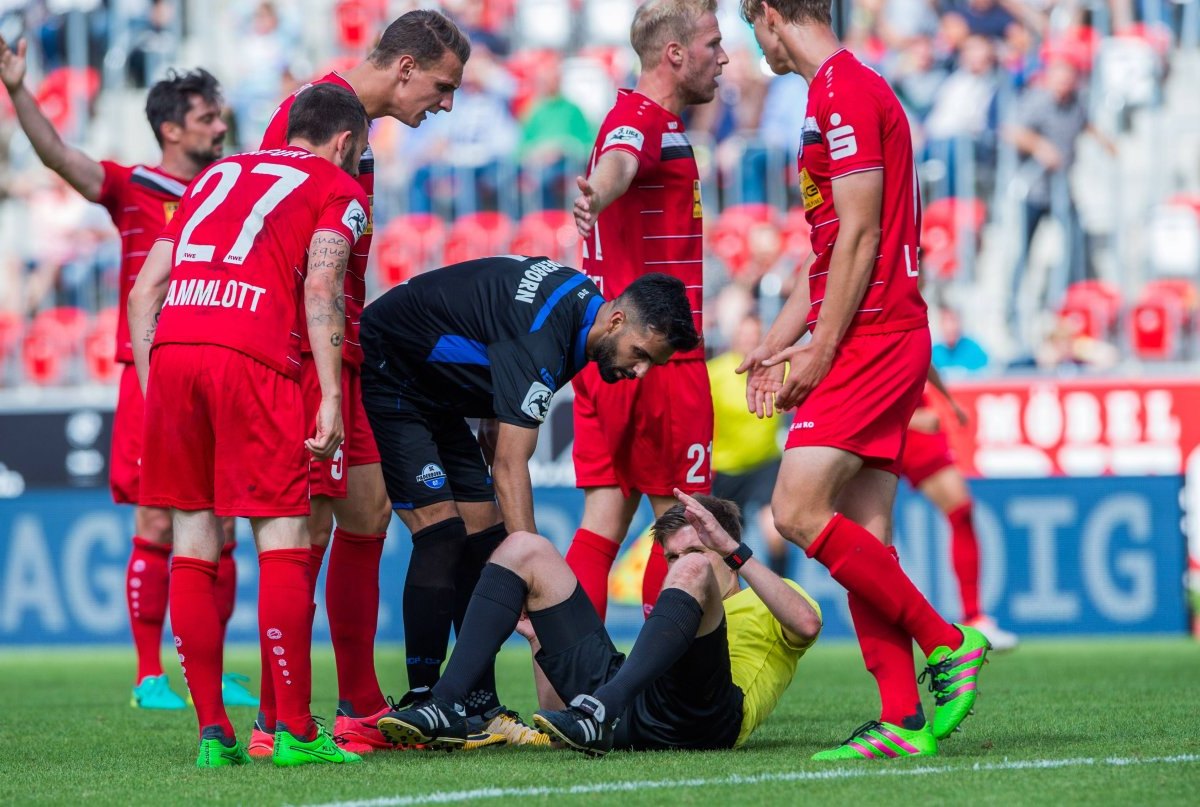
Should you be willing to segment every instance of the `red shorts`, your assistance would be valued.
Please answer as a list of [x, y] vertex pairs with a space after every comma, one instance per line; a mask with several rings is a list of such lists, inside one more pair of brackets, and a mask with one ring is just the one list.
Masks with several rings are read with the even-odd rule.
[[113, 422], [110, 458], [110, 487], [114, 503], [138, 505], [140, 471], [143, 437], [144, 400], [134, 365], [130, 364], [124, 367], [120, 381], [118, 399]]
[[[346, 468], [380, 462], [379, 451], [362, 403], [361, 377], [357, 370], [343, 365], [342, 374], [342, 415], [345, 440], [332, 459], [325, 461], [310, 460], [310, 479], [311, 495], [346, 499]], [[301, 385], [304, 398], [306, 421], [313, 432], [321, 398], [321, 392], [316, 366], [310, 355], [305, 354], [301, 369]]]
[[945, 432], [941, 430], [931, 433], [909, 428], [907, 434], [901, 464], [901, 474], [914, 489], [926, 480], [943, 469], [954, 465], [954, 461]]
[[838, 448], [859, 455], [868, 466], [899, 475], [908, 424], [921, 399], [930, 363], [931, 341], [927, 327], [908, 331], [848, 337], [839, 345], [831, 371], [796, 409], [786, 444], [787, 449], [808, 446], [826, 446]]
[[710, 464], [713, 433], [713, 405], [705, 361], [691, 359], [653, 368], [643, 379], [606, 384], [593, 363], [588, 365], [574, 378], [574, 438], [573, 455], [577, 488], [618, 486], [626, 496], [636, 491], [646, 494], [669, 496], [675, 486], [689, 493], [708, 493], [712, 484]]
[[141, 504], [148, 506], [167, 507], [188, 511], [213, 510], [219, 516], [269, 517], [309, 515], [308, 453], [303, 444], [308, 432], [299, 383], [236, 350], [218, 346], [169, 344], [154, 348], [146, 402]]

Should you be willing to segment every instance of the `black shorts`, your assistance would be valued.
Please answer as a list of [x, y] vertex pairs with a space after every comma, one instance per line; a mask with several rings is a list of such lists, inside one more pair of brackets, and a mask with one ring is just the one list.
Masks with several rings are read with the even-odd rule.
[[750, 518], [751, 505], [766, 506], [770, 504], [780, 465], [780, 460], [775, 459], [745, 473], [735, 474], [715, 472], [712, 490], [714, 496], [734, 501], [742, 512], [744, 521]]
[[[636, 697], [617, 725], [614, 747], [631, 750], [682, 749], [732, 749], [741, 729], [743, 693], [732, 681], [726, 626], [724, 619], [718, 629], [696, 640], [672, 668]], [[565, 704], [580, 694], [591, 694], [617, 674], [626, 657], [617, 650], [581, 586], [576, 588], [570, 599], [556, 606], [529, 614], [542, 646], [535, 658]]]
[[461, 416], [426, 412], [417, 409], [399, 391], [392, 389], [375, 374], [363, 374], [363, 402], [380, 454], [387, 491], [393, 509], [411, 510], [444, 501], [481, 502], [492, 501], [495, 497], [492, 480], [478, 443], [465, 419]]

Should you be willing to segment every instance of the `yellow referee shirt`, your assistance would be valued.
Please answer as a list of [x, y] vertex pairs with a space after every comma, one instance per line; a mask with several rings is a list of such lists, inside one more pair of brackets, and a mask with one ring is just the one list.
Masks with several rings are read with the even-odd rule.
[[[797, 663], [816, 639], [801, 645], [793, 645], [784, 637], [782, 626], [755, 592], [749, 586], [723, 602], [727, 623], [727, 633], [733, 681], [744, 693], [742, 726], [734, 747], [740, 747], [757, 727], [766, 720], [792, 681]], [[784, 581], [799, 592], [820, 615], [820, 607], [794, 580]]]
[[747, 409], [745, 376], [736, 375], [735, 370], [744, 357], [727, 351], [707, 362], [714, 409], [714, 430], [712, 460], [712, 468], [715, 473], [738, 474], [750, 471], [780, 456], [778, 437], [780, 418], [759, 419]]

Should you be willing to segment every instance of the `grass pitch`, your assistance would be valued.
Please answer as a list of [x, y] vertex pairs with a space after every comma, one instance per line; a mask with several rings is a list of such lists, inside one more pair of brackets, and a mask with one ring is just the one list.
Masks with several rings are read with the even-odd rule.
[[[854, 644], [818, 644], [800, 664], [797, 677], [779, 708], [743, 750], [728, 752], [615, 753], [596, 761], [565, 750], [506, 748], [460, 753], [412, 752], [376, 754], [357, 767], [281, 769], [259, 762], [245, 768], [198, 772], [193, 766], [197, 742], [193, 712], [139, 712], [128, 706], [132, 650], [2, 651], [0, 661], [0, 804], [352, 804], [510, 803], [733, 804], [846, 804], [873, 801], [884, 804], [1200, 804], [1200, 646], [1188, 640], [1131, 640], [1030, 642], [1014, 653], [995, 657], [983, 674], [977, 712], [936, 758], [869, 763], [816, 764], [809, 755], [839, 741], [877, 711], [874, 688]], [[501, 694], [507, 704], [527, 715], [535, 708], [527, 651], [512, 648], [501, 655]], [[331, 653], [322, 647], [315, 657], [315, 711], [332, 716], [335, 683]], [[379, 652], [380, 679], [398, 696], [403, 689], [402, 654], [389, 647]], [[228, 652], [229, 669], [257, 674], [257, 653], [248, 647]], [[243, 739], [247, 739], [254, 711], [240, 708], [230, 712]], [[177, 664], [167, 669], [178, 692], [183, 681]]]

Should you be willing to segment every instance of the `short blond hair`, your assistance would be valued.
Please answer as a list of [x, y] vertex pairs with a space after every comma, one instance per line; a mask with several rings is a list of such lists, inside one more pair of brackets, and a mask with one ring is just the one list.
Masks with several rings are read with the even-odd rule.
[[643, 69], [655, 67], [661, 59], [665, 47], [671, 42], [687, 44], [694, 34], [699, 19], [706, 13], [715, 13], [718, 0], [649, 0], [639, 7], [632, 22], [630, 36], [631, 45], [641, 61]]
[[741, 14], [746, 21], [753, 25], [764, 12], [763, 7], [764, 3], [779, 12], [784, 21], [788, 23], [816, 23], [832, 26], [831, 0], [741, 0]]

